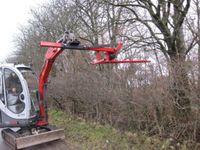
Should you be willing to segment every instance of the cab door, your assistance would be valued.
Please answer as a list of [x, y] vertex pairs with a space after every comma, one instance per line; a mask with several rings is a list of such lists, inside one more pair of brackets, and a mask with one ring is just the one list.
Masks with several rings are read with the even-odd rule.
[[5, 67], [3, 70], [4, 83], [4, 87], [5, 103], [4, 102], [5, 107], [4, 111], [7, 116], [16, 119], [26, 119], [28, 115], [27, 112], [28, 102], [28, 97], [26, 83], [23, 79], [22, 75], [21, 74], [18, 70], [13, 67]]

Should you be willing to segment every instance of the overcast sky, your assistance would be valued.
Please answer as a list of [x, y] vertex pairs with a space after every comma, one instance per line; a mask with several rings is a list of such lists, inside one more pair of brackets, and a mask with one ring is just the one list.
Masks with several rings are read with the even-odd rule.
[[0, 31], [0, 45], [1, 43], [0, 50], [0, 62], [1, 62], [7, 57], [9, 57], [14, 49], [13, 37], [16, 35], [18, 27], [21, 25], [25, 24], [30, 15], [30, 11], [29, 11], [32, 7], [36, 7], [40, 4], [45, 2], [43, 1], [45, 0], [5, 0], [1, 2], [0, 7]]

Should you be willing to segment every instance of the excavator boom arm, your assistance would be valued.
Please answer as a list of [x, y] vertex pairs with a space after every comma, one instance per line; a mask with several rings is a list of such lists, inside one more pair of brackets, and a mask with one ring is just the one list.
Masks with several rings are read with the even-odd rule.
[[43, 126], [48, 125], [48, 119], [47, 108], [47, 104], [45, 96], [45, 90], [47, 85], [48, 79], [49, 74], [52, 68], [54, 62], [58, 56], [62, 53], [64, 49], [79, 50], [84, 50], [100, 52], [114, 53], [119, 50], [122, 46], [121, 44], [120, 47], [115, 48], [107, 47], [101, 47], [103, 46], [95, 47], [88, 47], [80, 45], [74, 45], [59, 43], [57, 43], [42, 41], [40, 44], [41, 47], [49, 47], [45, 55], [45, 61], [42, 69], [40, 74], [39, 83], [40, 101], [40, 119], [37, 123], [38, 126]]
[[[42, 41], [40, 44], [41, 47], [49, 47], [45, 55], [45, 62], [40, 75], [39, 86], [40, 97], [41, 101], [40, 106], [40, 119], [37, 124], [39, 126], [49, 125], [48, 124], [47, 105], [45, 95], [45, 91], [47, 84], [48, 77], [51, 70], [54, 62], [58, 55], [62, 53], [64, 49], [73, 50], [80, 50], [95, 51], [96, 53], [96, 61], [91, 64], [97, 64], [116, 63], [146, 63], [151, 61], [145, 60], [115, 60], [112, 56], [116, 54], [122, 47], [123, 45], [120, 41], [117, 46], [117, 47], [114, 48], [107, 45], [99, 45], [94, 47], [90, 47], [82, 45], [81, 45], [79, 41], [66, 42], [63, 38], [56, 43], [52, 42]], [[101, 57], [100, 53], [103, 53], [106, 57], [105, 59], [101, 59]]]
[[52, 68], [54, 62], [58, 55], [62, 53], [63, 49], [62, 48], [62, 44], [58, 43], [53, 43], [55, 44], [51, 46], [53, 47], [48, 48], [48, 49], [45, 55], [45, 61], [42, 69], [40, 74], [39, 81], [39, 82], [40, 102], [40, 119], [37, 123], [38, 126], [41, 126], [48, 125], [48, 119], [47, 108], [47, 104], [45, 96], [45, 90], [47, 85], [48, 79], [49, 74]]

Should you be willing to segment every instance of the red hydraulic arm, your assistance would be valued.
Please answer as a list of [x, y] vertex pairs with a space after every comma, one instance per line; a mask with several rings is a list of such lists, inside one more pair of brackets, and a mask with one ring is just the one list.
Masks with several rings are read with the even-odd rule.
[[52, 68], [52, 66], [57, 56], [61, 53], [62, 53], [63, 49], [61, 48], [61, 44], [59, 43], [54, 43], [54, 46], [57, 46], [57, 48], [53, 47], [48, 48], [48, 49], [45, 55], [45, 61], [44, 65], [40, 74], [39, 81], [39, 82], [40, 102], [40, 117], [41, 117], [40, 121], [38, 121], [37, 125], [39, 126], [43, 126], [48, 125], [48, 121], [47, 106], [45, 95], [46, 85], [47, 87], [48, 77], [50, 72]]
[[[122, 47], [122, 43], [120, 42], [116, 48], [106, 47], [102, 46], [94, 47], [89, 47], [78, 44], [71, 44], [57, 43], [42, 41], [40, 44], [41, 47], [49, 47], [45, 55], [45, 61], [44, 65], [40, 74], [39, 84], [40, 100], [40, 119], [37, 123], [38, 126], [43, 126], [48, 125], [47, 105], [45, 94], [45, 90], [47, 85], [48, 79], [49, 74], [52, 68], [52, 66], [54, 62], [58, 55], [62, 53], [64, 49], [79, 50], [84, 50], [95, 51], [96, 53], [96, 61], [91, 64], [96, 64], [115, 63], [142, 63], [151, 62], [147, 60], [124, 60], [118, 61], [120, 60], [111, 59], [111, 55], [117, 53]], [[100, 54], [101, 53], [103, 53], [106, 57], [105, 59], [101, 59]]]

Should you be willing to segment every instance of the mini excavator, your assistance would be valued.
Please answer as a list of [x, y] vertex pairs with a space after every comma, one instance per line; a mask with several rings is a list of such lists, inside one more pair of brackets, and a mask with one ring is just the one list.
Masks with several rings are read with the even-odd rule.
[[[117, 46], [114, 48], [107, 45], [91, 46], [93, 47], [82, 45], [78, 40], [71, 36], [70, 36], [69, 32], [65, 32], [63, 37], [56, 42], [50, 42], [42, 41], [40, 44], [41, 47], [48, 47], [45, 56], [45, 61], [38, 80], [34, 72], [30, 66], [9, 64], [0, 66], [0, 128], [4, 128], [1, 133], [5, 143], [9, 145], [13, 149], [21, 149], [32, 146], [56, 140], [65, 138], [64, 129], [59, 129], [52, 126], [48, 124], [47, 102], [47, 98], [46, 93], [48, 78], [50, 72], [53, 64], [57, 57], [65, 50], [73, 50], [92, 51], [96, 52], [96, 60], [92, 64], [122, 63], [146, 63], [151, 61], [145, 60], [116, 60], [114, 56], [122, 48], [122, 44], [120, 41]], [[104, 55], [105, 58], [100, 58]]]

